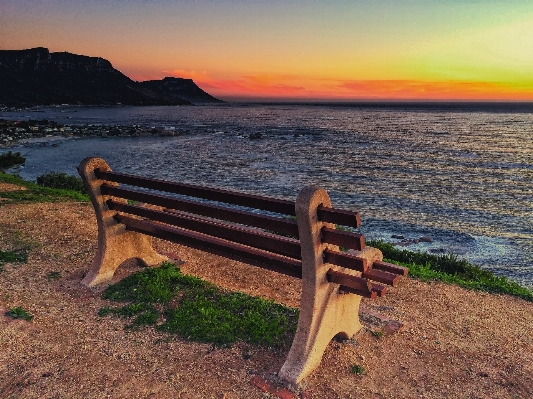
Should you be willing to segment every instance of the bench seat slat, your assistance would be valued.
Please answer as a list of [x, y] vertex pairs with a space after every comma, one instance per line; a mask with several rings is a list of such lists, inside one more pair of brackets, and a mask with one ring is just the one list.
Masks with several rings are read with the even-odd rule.
[[375, 263], [374, 261], [372, 268], [375, 269], [384, 271], [402, 276], [406, 276], [407, 275], [409, 270], [408, 268], [393, 264], [381, 261], [376, 261]]
[[327, 249], [323, 250], [324, 258], [324, 262], [343, 267], [353, 270], [361, 272], [365, 271], [368, 268], [366, 259], [361, 258], [345, 253], [338, 252]]
[[276, 232], [293, 236], [298, 237], [298, 228], [296, 222], [290, 220], [263, 215], [212, 205], [198, 203], [178, 198], [144, 192], [103, 184], [100, 189], [102, 194], [142, 202], [204, 216], [257, 227]]
[[297, 240], [266, 233], [256, 229], [246, 228], [235, 225], [230, 225], [226, 223], [222, 223], [181, 212], [165, 212], [140, 206], [130, 205], [110, 200], [107, 203], [109, 209], [127, 213], [190, 230], [211, 236], [258, 248], [264, 250], [297, 259], [301, 259], [301, 251], [300, 244]]
[[294, 277], [301, 278], [302, 274], [302, 270], [301, 261], [286, 257], [216, 238], [182, 229], [144, 220], [138, 219], [128, 216], [117, 214], [114, 219], [119, 223], [125, 224], [128, 230], [134, 231], [190, 247], [244, 262], [270, 270]]
[[362, 296], [370, 298], [372, 297], [372, 283], [366, 279], [356, 276], [348, 275], [336, 270], [330, 269], [327, 273], [327, 277], [329, 282], [339, 284], [342, 291], [348, 292], [355, 293]]
[[322, 237], [322, 241], [327, 243], [344, 247], [361, 251], [365, 247], [364, 236], [361, 234], [329, 228], [327, 227], [322, 227], [321, 231]]
[[400, 277], [399, 275], [390, 273], [384, 271], [378, 270], [370, 268], [363, 272], [362, 277], [389, 285], [396, 286], [397, 283]]
[[387, 287], [385, 286], [379, 285], [381, 284], [372, 283], [372, 292], [377, 293], [375, 294], [379, 297], [383, 297], [387, 291]]

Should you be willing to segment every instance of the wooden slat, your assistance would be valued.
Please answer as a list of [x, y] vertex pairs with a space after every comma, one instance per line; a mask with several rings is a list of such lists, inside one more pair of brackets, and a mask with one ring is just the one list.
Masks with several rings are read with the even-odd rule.
[[126, 224], [128, 230], [145, 234], [183, 245], [243, 262], [294, 277], [301, 278], [302, 274], [302, 269], [301, 262], [296, 260], [242, 245], [182, 229], [165, 225], [150, 221], [137, 219], [125, 215], [117, 214], [115, 217], [118, 223]]
[[364, 249], [365, 245], [364, 236], [361, 234], [329, 228], [328, 227], [324, 227], [321, 229], [322, 241], [323, 242], [351, 249], [360, 250]]
[[343, 267], [361, 272], [365, 271], [368, 267], [366, 259], [360, 258], [350, 254], [333, 251], [327, 249], [323, 251], [324, 258], [324, 262], [327, 263]]
[[217, 189], [188, 184], [178, 183], [168, 181], [137, 176], [127, 174], [108, 171], [102, 171], [96, 168], [95, 175], [99, 179], [140, 187], [199, 198], [264, 210], [287, 215], [295, 216], [295, 202], [284, 200]]
[[387, 287], [378, 284], [372, 283], [372, 292], [377, 294], [376, 295], [376, 296], [381, 297], [383, 297], [387, 291]]
[[330, 208], [325, 207], [321, 205], [317, 208], [318, 219], [319, 221], [357, 228], [361, 226], [360, 216], [358, 212], [349, 211]]
[[244, 228], [238, 225], [223, 223], [195, 216], [181, 212], [177, 213], [171, 213], [147, 208], [142, 206], [130, 205], [110, 200], [107, 203], [109, 209], [127, 213], [190, 230], [211, 236], [238, 243], [297, 259], [301, 259], [301, 249], [300, 244], [297, 240], [266, 233], [256, 229]]
[[327, 273], [327, 278], [329, 282], [338, 284], [342, 287], [339, 289], [345, 292], [355, 293], [355, 294], [370, 298], [374, 297], [374, 298], [378, 295], [372, 292], [372, 283], [365, 279], [360, 277], [345, 274], [341, 272], [330, 269]]
[[296, 222], [286, 219], [257, 214], [252, 212], [246, 212], [214, 205], [204, 204], [178, 198], [144, 192], [103, 184], [100, 188], [102, 194], [146, 203], [150, 204], [174, 209], [190, 213], [223, 220], [261, 228], [279, 233], [298, 237], [298, 228]]
[[374, 261], [372, 268], [403, 276], [407, 275], [409, 270], [408, 268], [393, 264], [381, 261], [376, 261], [375, 263]]
[[389, 285], [395, 286], [399, 279], [399, 275], [390, 273], [383, 271], [370, 268], [363, 272], [362, 277]]
[[[96, 169], [95, 174], [98, 179], [166, 192], [221, 202], [229, 204], [238, 205], [288, 215], [295, 216], [295, 203], [291, 201], [224, 190], [188, 184], [178, 183], [157, 179], [143, 177], [122, 173], [110, 171], [103, 171]], [[360, 226], [360, 218], [359, 213], [320, 206], [318, 209], [318, 216], [320, 221], [348, 226], [356, 228]]]

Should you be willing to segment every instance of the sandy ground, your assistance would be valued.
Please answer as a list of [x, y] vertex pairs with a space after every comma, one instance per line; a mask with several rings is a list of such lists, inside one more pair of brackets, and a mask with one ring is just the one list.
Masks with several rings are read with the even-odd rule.
[[[288, 353], [242, 344], [221, 348], [191, 342], [146, 328], [136, 331], [124, 330], [125, 319], [97, 316], [98, 309], [108, 303], [100, 298], [101, 289], [89, 289], [80, 284], [96, 250], [96, 223], [91, 205], [77, 203], [0, 205], [0, 250], [8, 250], [24, 245], [31, 247], [27, 264], [6, 264], [0, 275], [0, 398], [259, 398], [276, 397], [260, 390], [250, 382], [255, 375], [278, 385], [276, 374]], [[475, 292], [440, 283], [425, 283], [407, 277], [383, 298], [372, 301], [364, 300], [364, 320], [367, 326], [353, 340], [330, 343], [319, 368], [299, 387], [284, 386], [302, 398], [531, 398], [533, 391], [533, 304], [513, 297]], [[197, 275], [220, 286], [273, 299], [293, 307], [299, 304], [300, 284], [298, 280], [172, 244], [155, 241], [158, 250], [175, 253], [187, 262], [181, 269], [186, 273]], [[4, 315], [5, 310], [19, 306], [35, 315], [32, 321], [15, 320]], [[405, 326], [397, 332], [377, 337], [370, 332], [381, 330], [387, 320], [399, 321]], [[117, 279], [139, 269], [133, 261], [119, 268]], [[366, 374], [357, 375], [350, 372], [353, 364], [363, 365]], [[59, 272], [60, 279], [47, 279], [51, 272]], [[0, 192], [14, 187], [0, 187]]]

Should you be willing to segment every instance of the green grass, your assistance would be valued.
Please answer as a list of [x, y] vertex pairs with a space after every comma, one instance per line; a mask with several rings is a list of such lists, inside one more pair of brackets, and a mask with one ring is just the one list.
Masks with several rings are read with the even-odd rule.
[[24, 180], [20, 177], [3, 173], [0, 173], [0, 182], [15, 184], [26, 188], [26, 190], [8, 191], [0, 192], [0, 197], [4, 199], [0, 202], [0, 206], [7, 204], [18, 203], [58, 202], [72, 200], [76, 201], [89, 202], [89, 196], [78, 191], [63, 189], [57, 189], [41, 186], [35, 183], [29, 182]]
[[107, 288], [102, 295], [104, 299], [126, 303], [125, 305], [113, 308], [109, 307], [100, 308], [99, 316], [112, 315], [132, 319], [126, 328], [131, 328], [152, 325], [159, 330], [195, 341], [225, 345], [240, 341], [248, 343], [281, 348], [290, 345], [296, 329], [299, 310], [286, 307], [264, 299], [249, 296], [242, 293], [226, 291], [196, 277], [184, 275], [174, 264], [165, 263], [159, 268], [150, 268], [126, 278], [114, 285]]
[[377, 331], [369, 330], [369, 333], [377, 339], [378, 339], [382, 338], [384, 333], [381, 331]]
[[12, 308], [5, 313], [5, 315], [16, 319], [22, 319], [27, 321], [31, 321], [32, 320], [34, 316], [30, 314], [25, 310], [21, 307], [15, 307], [17, 308]]
[[368, 241], [367, 245], [380, 249], [382, 252], [386, 261], [408, 267], [410, 276], [418, 278], [424, 281], [428, 281], [435, 280], [458, 285], [470, 289], [478, 290], [492, 293], [509, 294], [533, 302], [533, 291], [527, 288], [521, 286], [517, 283], [503, 276], [497, 276], [491, 272], [483, 269], [464, 260], [459, 258], [453, 254], [447, 254], [437, 255], [419, 252], [413, 252], [408, 250], [395, 248], [392, 244], [381, 241]]
[[50, 271], [46, 276], [47, 280], [49, 281], [58, 280], [61, 276], [61, 272], [57, 271]]
[[4, 251], [0, 250], [0, 273], [4, 268], [5, 263], [27, 263], [28, 251], [25, 247], [24, 249], [20, 249], [9, 251]]
[[19, 250], [7, 251], [1, 251], [0, 249], [0, 263], [14, 262], [23, 263], [27, 262], [27, 251], [23, 249]]

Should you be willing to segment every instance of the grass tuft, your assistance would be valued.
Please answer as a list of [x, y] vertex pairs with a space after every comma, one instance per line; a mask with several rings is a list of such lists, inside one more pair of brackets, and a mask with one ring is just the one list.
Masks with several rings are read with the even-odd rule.
[[31, 321], [32, 320], [34, 316], [29, 313], [21, 307], [15, 307], [17, 308], [12, 308], [5, 313], [5, 315], [16, 319], [22, 319], [27, 321]]
[[370, 334], [376, 338], [377, 339], [379, 339], [383, 337], [384, 333], [381, 331], [379, 331], [369, 330]]
[[4, 265], [7, 263], [26, 263], [28, 256], [28, 249], [24, 248], [25, 249], [20, 249], [9, 251], [4, 251], [0, 250], [0, 272], [4, 270]]
[[133, 318], [132, 322], [125, 328], [131, 328], [147, 325], [156, 325], [157, 329], [195, 341], [226, 345], [239, 341], [280, 348], [289, 345], [296, 330], [298, 310], [289, 308], [264, 299], [249, 296], [242, 293], [226, 291], [196, 277], [184, 275], [175, 265], [166, 262], [159, 268], [150, 268], [126, 278], [105, 290], [103, 294], [104, 299], [128, 303], [123, 306], [115, 308], [105, 307], [100, 309], [98, 314], [103, 317], [109, 315]]
[[58, 280], [61, 276], [61, 272], [57, 271], [50, 271], [46, 276], [47, 280], [49, 281]]
[[351, 366], [351, 372], [354, 374], [361, 375], [365, 373], [365, 368], [361, 365], [357, 364], [355, 364]]

